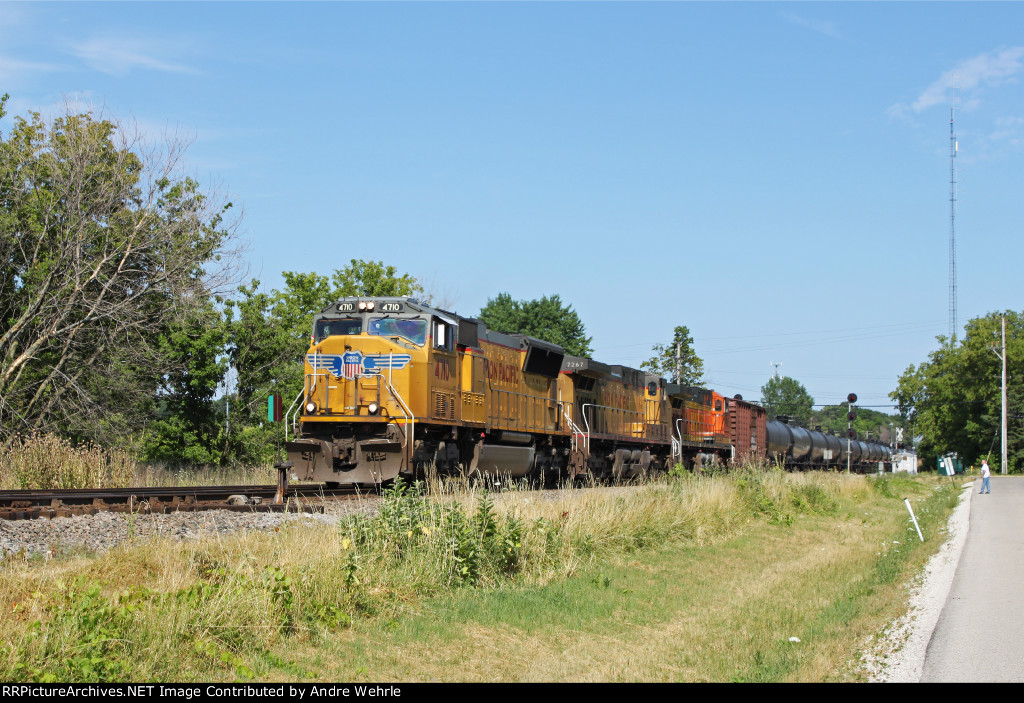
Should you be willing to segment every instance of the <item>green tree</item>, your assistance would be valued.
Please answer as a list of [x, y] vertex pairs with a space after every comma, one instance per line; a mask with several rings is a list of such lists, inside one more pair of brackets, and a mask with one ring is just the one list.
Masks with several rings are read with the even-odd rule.
[[655, 356], [641, 364], [641, 368], [671, 379], [684, 386], [695, 386], [703, 384], [703, 362], [693, 349], [693, 340], [687, 326], [676, 326], [674, 330], [672, 342], [666, 345], [660, 344], [655, 344], [652, 349]]
[[811, 419], [814, 400], [809, 394], [804, 386], [791, 377], [772, 377], [761, 389], [761, 401], [771, 418], [781, 415], [787, 415], [797, 418], [802, 424], [807, 425]]
[[[855, 418], [853, 426], [858, 438], [864, 438], [867, 434], [886, 444], [894, 442], [894, 428], [905, 428], [905, 421], [898, 415], [891, 415], [868, 408], [859, 408], [855, 407]], [[820, 411], [816, 411], [812, 418], [812, 424], [820, 425], [824, 431], [830, 431], [845, 436], [848, 429], [849, 421], [848, 416], [849, 410], [846, 404], [825, 406]], [[910, 434], [905, 432], [903, 446], [910, 443]]]
[[365, 261], [352, 259], [349, 265], [342, 269], [335, 271], [331, 278], [334, 287], [330, 295], [335, 299], [343, 297], [362, 296], [382, 297], [387, 296], [422, 296], [425, 291], [416, 278], [408, 274], [399, 275], [395, 266], [385, 266], [383, 262]]
[[228, 360], [225, 354], [226, 328], [219, 313], [211, 302], [189, 314], [186, 320], [173, 324], [158, 340], [162, 354], [170, 362], [161, 380], [158, 398], [158, 418], [149, 425], [143, 441], [142, 456], [146, 460], [189, 465], [218, 465], [224, 457], [223, 417], [214, 401], [214, 395], [227, 370]]
[[[16, 119], [9, 134], [0, 134], [0, 435], [29, 430], [56, 432], [73, 437], [115, 442], [141, 429], [152, 417], [155, 394], [163, 376], [176, 362], [158, 340], [191, 310], [202, 306], [228, 279], [233, 258], [227, 250], [235, 228], [224, 220], [229, 205], [202, 190], [196, 181], [177, 175], [184, 144], [169, 142], [148, 150], [111, 120], [71, 112], [48, 123], [36, 112]], [[4, 114], [6, 96], [0, 99], [0, 117]]]
[[950, 345], [943, 336], [937, 338], [939, 347], [929, 355], [929, 360], [909, 367], [900, 378], [897, 389], [889, 395], [897, 404], [902, 415], [921, 439], [919, 452], [925, 465], [934, 467], [937, 456], [955, 451], [966, 464], [977, 463], [991, 451], [994, 466], [998, 464], [1000, 453], [999, 431], [1001, 410], [1001, 362], [992, 350], [1001, 344], [1001, 315], [1006, 314], [1007, 370], [1008, 376], [1008, 451], [1011, 470], [1020, 470], [1024, 456], [1024, 444], [1019, 419], [1024, 410], [1024, 398], [1019, 381], [1024, 370], [1024, 319], [1019, 313], [1008, 311], [970, 320], [965, 327], [965, 336], [958, 345]]
[[592, 338], [586, 336], [584, 326], [577, 313], [569, 306], [564, 305], [557, 294], [527, 301], [514, 300], [510, 294], [502, 292], [487, 302], [480, 312], [479, 317], [490, 329], [509, 334], [523, 334], [562, 346], [567, 353], [581, 357], [589, 357], [593, 352], [591, 345]]

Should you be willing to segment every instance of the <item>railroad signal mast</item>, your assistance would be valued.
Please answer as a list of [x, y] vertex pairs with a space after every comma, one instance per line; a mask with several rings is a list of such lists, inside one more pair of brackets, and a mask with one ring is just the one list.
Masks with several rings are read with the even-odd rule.
[[857, 395], [854, 393], [850, 393], [847, 398], [848, 402], [848, 440], [847, 463], [847, 471], [850, 472], [851, 468], [851, 458], [852, 440], [854, 436], [854, 431], [852, 427], [852, 423], [856, 416], [853, 410], [853, 405], [857, 400]]

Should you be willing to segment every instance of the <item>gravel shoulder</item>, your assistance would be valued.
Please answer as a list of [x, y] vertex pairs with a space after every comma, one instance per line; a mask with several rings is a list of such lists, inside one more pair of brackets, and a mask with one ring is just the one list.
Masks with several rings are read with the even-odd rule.
[[947, 540], [929, 562], [922, 573], [909, 587], [909, 609], [905, 616], [890, 624], [876, 640], [870, 643], [862, 661], [869, 682], [918, 683], [922, 676], [927, 648], [949, 593], [966, 539], [970, 518], [971, 495], [973, 483], [963, 485], [959, 501], [947, 524]]

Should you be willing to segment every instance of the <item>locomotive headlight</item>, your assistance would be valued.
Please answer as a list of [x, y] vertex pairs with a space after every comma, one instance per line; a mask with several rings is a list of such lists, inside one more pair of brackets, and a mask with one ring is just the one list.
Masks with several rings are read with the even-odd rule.
[[375, 302], [373, 301], [368, 301], [366, 305], [366, 309], [372, 312], [375, 308]]
[[365, 311], [367, 308], [367, 303], [364, 301], [360, 301], [358, 304], [358, 309], [361, 311]]
[[369, 414], [374, 415], [379, 411], [379, 407], [377, 403], [371, 402], [368, 406], [368, 410]]
[[316, 412], [317, 406], [315, 402], [309, 401], [305, 407], [307, 414], [312, 414]]

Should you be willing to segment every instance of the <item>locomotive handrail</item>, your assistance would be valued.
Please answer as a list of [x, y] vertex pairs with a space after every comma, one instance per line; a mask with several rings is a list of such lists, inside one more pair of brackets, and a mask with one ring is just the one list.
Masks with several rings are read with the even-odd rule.
[[663, 420], [663, 406], [662, 401], [646, 398], [644, 406], [644, 436], [653, 441], [664, 441], [666, 435], [671, 439], [671, 420], [667, 421]]
[[402, 446], [406, 448], [408, 436], [411, 435], [414, 439], [415, 417], [410, 408], [405, 402], [397, 391], [393, 387], [387, 379], [384, 383], [389, 392], [396, 401], [402, 411], [406, 421], [409, 425], [410, 430], [408, 435], [403, 428], [403, 439]]
[[[535, 396], [494, 387], [489, 378], [487, 388], [492, 394], [497, 394], [497, 402], [493, 403], [488, 419], [492, 420], [500, 413], [501, 405], [500, 400], [503, 396], [521, 398], [527, 401], [528, 414], [533, 415], [533, 405], [554, 403], [559, 406], [565, 404], [561, 401], [555, 400], [549, 397]], [[525, 429], [521, 423], [514, 424], [515, 429], [520, 430], [526, 429], [528, 430], [548, 432], [547, 422], [541, 427], [530, 424], [530, 420], [535, 418], [527, 417]], [[512, 420], [511, 416], [503, 419]]]
[[563, 416], [568, 424], [573, 436], [571, 440], [573, 450], [578, 449], [578, 441], [577, 436], [583, 436], [585, 441], [584, 447], [589, 451], [589, 434], [584, 433], [573, 421], [568, 411], [569, 405], [561, 401], [557, 401], [561, 407]]
[[[643, 419], [643, 413], [634, 410], [630, 410], [608, 406], [604, 406], [590, 403], [586, 403], [581, 406], [581, 412], [587, 428], [588, 440], [588, 450], [589, 448], [589, 436], [591, 433], [590, 425], [586, 410], [587, 407], [592, 407], [607, 410], [624, 414], [629, 414], [639, 416]], [[632, 433], [626, 434], [621, 433], [615, 436], [636, 438]], [[614, 433], [605, 431], [603, 434], [609, 434], [614, 435]]]
[[675, 420], [675, 424], [676, 435], [672, 437], [673, 447], [673, 451], [675, 452], [675, 456], [680, 460], [682, 459], [682, 429], [680, 425], [683, 421], [682, 417]]
[[[310, 374], [305, 374], [303, 388], [301, 389], [285, 414], [284, 418], [285, 428], [285, 441], [287, 441], [288, 418], [291, 416], [291, 420], [293, 433], [297, 432], [296, 431], [297, 418], [303, 406], [295, 409], [294, 416], [291, 411], [303, 396], [310, 398], [315, 390], [318, 376], [328, 376], [328, 371], [319, 372], [315, 371]], [[329, 401], [330, 379], [326, 379], [325, 386], [324, 408], [329, 408]], [[308, 387], [309, 381], [312, 376], [312, 387]]]
[[[284, 420], [285, 440], [286, 442], [288, 439], [288, 418], [296, 404], [306, 391], [304, 386], [299, 392], [285, 414]], [[298, 408], [292, 418], [292, 424], [293, 434], [295, 431], [295, 420], [298, 415]]]

